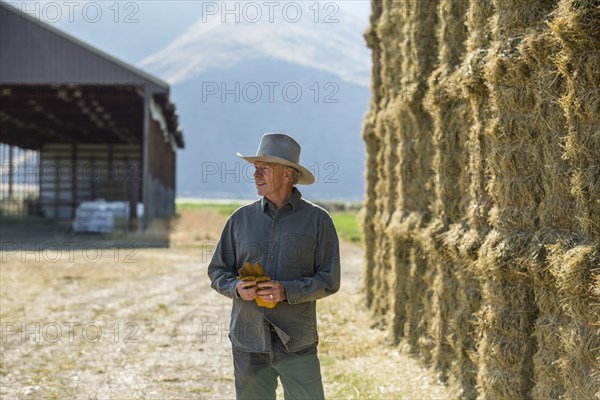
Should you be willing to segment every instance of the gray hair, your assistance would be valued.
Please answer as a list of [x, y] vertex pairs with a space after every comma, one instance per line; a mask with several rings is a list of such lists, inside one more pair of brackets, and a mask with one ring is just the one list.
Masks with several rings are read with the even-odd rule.
[[299, 171], [293, 167], [287, 165], [283, 165], [283, 167], [292, 171], [292, 176], [291, 174], [292, 182], [292, 186], [297, 184], [301, 175], [300, 171]]

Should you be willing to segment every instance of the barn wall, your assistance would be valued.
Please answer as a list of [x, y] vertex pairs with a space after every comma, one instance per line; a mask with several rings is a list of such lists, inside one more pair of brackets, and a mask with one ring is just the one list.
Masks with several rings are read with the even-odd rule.
[[69, 219], [74, 217], [77, 205], [83, 201], [93, 200], [102, 198], [108, 201], [126, 201], [128, 197], [128, 185], [133, 185], [137, 193], [137, 199], [141, 202], [140, 170], [141, 166], [141, 146], [129, 145], [89, 144], [47, 144], [42, 147], [40, 151], [39, 178], [40, 184], [40, 203], [45, 216], [51, 218]]
[[149, 178], [147, 185], [147, 190], [149, 191], [148, 206], [145, 210], [150, 210], [149, 217], [169, 217], [175, 214], [175, 168], [176, 154], [168, 138], [164, 133], [158, 121], [152, 118], [152, 114], [148, 113], [148, 161], [147, 165]]
[[367, 193], [362, 214], [366, 243], [366, 301], [378, 323], [391, 331], [396, 342], [403, 342], [464, 398], [600, 398], [600, 181], [600, 7], [596, 1], [567, 0], [389, 1], [372, 1], [371, 26], [364, 36], [373, 53], [372, 96], [362, 131], [367, 150]]

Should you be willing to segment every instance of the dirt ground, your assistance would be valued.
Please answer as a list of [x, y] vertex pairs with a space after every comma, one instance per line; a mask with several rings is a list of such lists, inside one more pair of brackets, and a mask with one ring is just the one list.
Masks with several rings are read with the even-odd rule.
[[[27, 246], [21, 245], [3, 229], [0, 271], [0, 312], [1, 330], [0, 395], [1, 399], [172, 399], [234, 399], [232, 366], [227, 331], [231, 301], [211, 290], [206, 271], [211, 252], [225, 220], [223, 216], [211, 211], [186, 211], [170, 230], [170, 248], [144, 248], [136, 245], [140, 240], [115, 248], [105, 248], [111, 241], [106, 238], [55, 235], [31, 249], [32, 233]], [[363, 308], [361, 289], [362, 249], [354, 244], [342, 243], [343, 282], [341, 292], [319, 302], [320, 355], [327, 398], [426, 399], [453, 398], [447, 389], [435, 383], [431, 375], [414, 360], [397, 348], [386, 346], [386, 333], [371, 327], [368, 311]]]

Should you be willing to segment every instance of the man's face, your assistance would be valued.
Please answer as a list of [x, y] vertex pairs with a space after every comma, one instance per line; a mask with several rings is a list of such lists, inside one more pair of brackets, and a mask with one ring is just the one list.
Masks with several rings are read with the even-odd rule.
[[263, 196], [272, 197], [270, 196], [276, 197], [285, 193], [287, 189], [287, 184], [285, 181], [285, 168], [279, 164], [258, 161], [254, 163], [255, 168], [254, 177], [258, 195]]

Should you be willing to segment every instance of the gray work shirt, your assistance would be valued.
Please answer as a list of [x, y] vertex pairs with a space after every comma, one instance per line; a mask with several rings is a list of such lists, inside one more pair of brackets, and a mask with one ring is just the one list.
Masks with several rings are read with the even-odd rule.
[[[339, 242], [333, 222], [326, 210], [302, 198], [299, 190], [294, 187], [290, 201], [275, 211], [274, 207], [265, 197], [235, 211], [226, 223], [208, 268], [212, 288], [233, 300], [229, 336], [233, 346], [240, 350], [254, 352], [270, 352], [270, 324], [274, 326], [277, 333], [289, 351], [297, 351], [308, 347], [318, 341], [316, 313], [316, 300], [337, 292], [340, 285], [340, 269]], [[287, 299], [271, 309], [257, 306], [256, 301], [246, 301], [240, 298], [236, 290], [237, 272], [247, 262], [259, 262], [272, 280], [281, 281], [285, 287]]]

